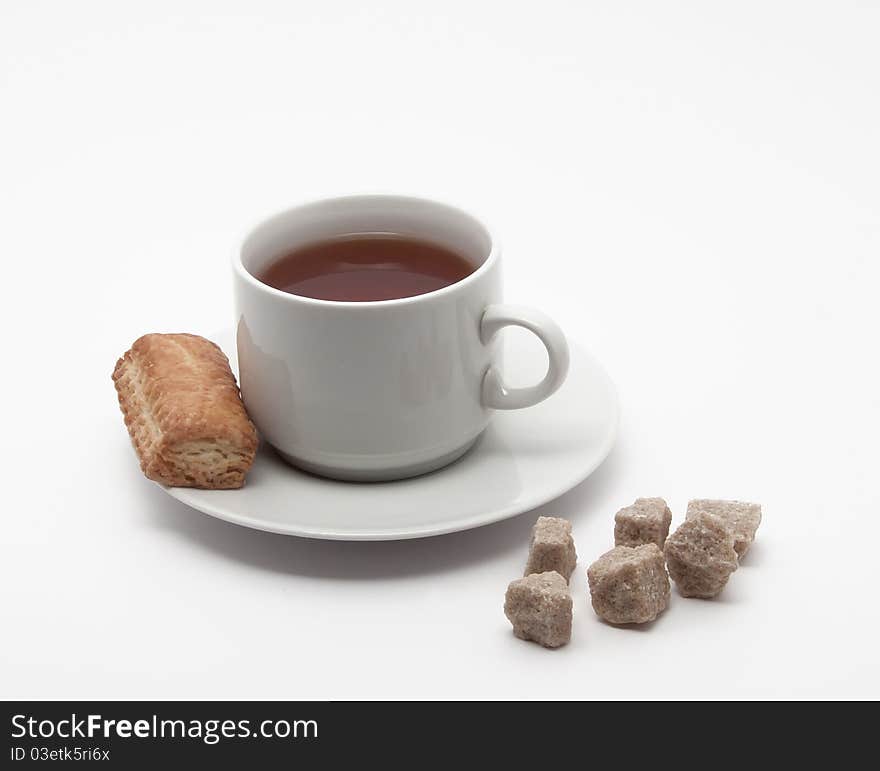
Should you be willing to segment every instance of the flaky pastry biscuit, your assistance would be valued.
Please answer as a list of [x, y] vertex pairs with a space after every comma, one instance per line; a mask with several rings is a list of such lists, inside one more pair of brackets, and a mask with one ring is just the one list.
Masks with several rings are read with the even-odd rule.
[[254, 459], [258, 443], [256, 431], [243, 406], [237, 385], [226, 357], [217, 345], [199, 336], [188, 334], [147, 334], [138, 339], [117, 363], [113, 375], [121, 409], [143, 472], [148, 478], [164, 485], [210, 489], [240, 488]]

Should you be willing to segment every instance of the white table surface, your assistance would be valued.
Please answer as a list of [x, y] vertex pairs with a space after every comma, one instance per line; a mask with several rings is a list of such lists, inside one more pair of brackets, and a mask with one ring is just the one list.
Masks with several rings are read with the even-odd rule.
[[[5, 2], [0, 9], [0, 236], [3, 272], [3, 464], [0, 697], [217, 698], [489, 698], [880, 697], [877, 558], [880, 535], [880, 345], [880, 10], [876, 4], [844, 2], [639, 3], [307, 2], [177, 2]], [[230, 250], [238, 234], [256, 218], [301, 198], [377, 189], [423, 193], [461, 202], [485, 214], [505, 240], [508, 300], [543, 307], [602, 360], [619, 387], [623, 414], [619, 443], [604, 467], [573, 492], [533, 513], [476, 531], [414, 542], [349, 544], [301, 540], [242, 529], [189, 510], [139, 475], [109, 376], [117, 357], [144, 331], [210, 332], [231, 324]], [[673, 598], [668, 612], [643, 632], [604, 626], [588, 606], [585, 567], [611, 545], [613, 513], [639, 496], [666, 496], [678, 522], [690, 497], [734, 497], [762, 502], [766, 514], [756, 545], [717, 602]], [[514, 639], [501, 610], [505, 586], [522, 572], [530, 524], [542, 512], [571, 517], [581, 560], [573, 580], [575, 612], [572, 644], [554, 653]]]

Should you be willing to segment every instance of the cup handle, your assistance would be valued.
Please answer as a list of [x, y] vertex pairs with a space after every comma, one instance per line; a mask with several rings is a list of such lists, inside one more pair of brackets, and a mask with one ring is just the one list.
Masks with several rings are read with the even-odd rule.
[[480, 323], [480, 338], [484, 345], [489, 343], [500, 330], [507, 326], [518, 326], [530, 330], [543, 342], [547, 350], [549, 362], [547, 371], [541, 382], [536, 385], [520, 388], [505, 388], [500, 374], [494, 366], [489, 367], [482, 381], [482, 401], [485, 406], [494, 409], [517, 409], [535, 405], [554, 393], [562, 384], [568, 372], [570, 358], [568, 345], [560, 327], [542, 312], [523, 306], [503, 304], [487, 306]]

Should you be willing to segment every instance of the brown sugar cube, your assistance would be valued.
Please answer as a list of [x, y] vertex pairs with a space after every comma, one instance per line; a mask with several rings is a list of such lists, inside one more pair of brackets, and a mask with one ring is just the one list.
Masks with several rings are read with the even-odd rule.
[[661, 550], [668, 535], [672, 517], [671, 512], [663, 498], [637, 498], [633, 504], [618, 511], [615, 517], [615, 545], [635, 547], [644, 544], [655, 543]]
[[653, 621], [667, 608], [670, 591], [670, 586], [662, 552], [654, 542], [635, 547], [619, 546], [604, 554], [588, 568], [588, 579], [593, 609], [605, 621], [615, 624], [637, 624]]
[[504, 610], [506, 617], [512, 622], [514, 635], [521, 639], [533, 641], [549, 648], [559, 647], [569, 642], [571, 634], [572, 616], [572, 600], [567, 581], [556, 571], [527, 575], [510, 583], [506, 592]]
[[690, 500], [687, 508], [686, 519], [691, 519], [700, 511], [717, 517], [723, 521], [733, 533], [735, 541], [734, 547], [740, 560], [743, 558], [754, 540], [755, 535], [762, 518], [761, 505], [746, 502], [703, 499]]
[[720, 518], [701, 512], [694, 512], [667, 540], [665, 546], [666, 563], [671, 577], [684, 597], [710, 598], [716, 596], [723, 589], [732, 573], [737, 569], [738, 561], [733, 533]]
[[532, 530], [528, 558], [524, 575], [555, 571], [568, 581], [576, 565], [577, 555], [572, 535], [570, 522], [562, 518], [542, 516], [538, 518]]

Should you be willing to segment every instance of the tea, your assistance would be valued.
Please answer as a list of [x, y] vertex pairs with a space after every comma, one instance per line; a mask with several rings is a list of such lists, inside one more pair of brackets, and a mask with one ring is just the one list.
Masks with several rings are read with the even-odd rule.
[[324, 300], [359, 302], [380, 301], [421, 295], [456, 283], [474, 271], [474, 266], [464, 257], [444, 246], [408, 235], [389, 233], [357, 233], [343, 236], [298, 247], [278, 258], [259, 277], [261, 281], [277, 289], [296, 295]]

